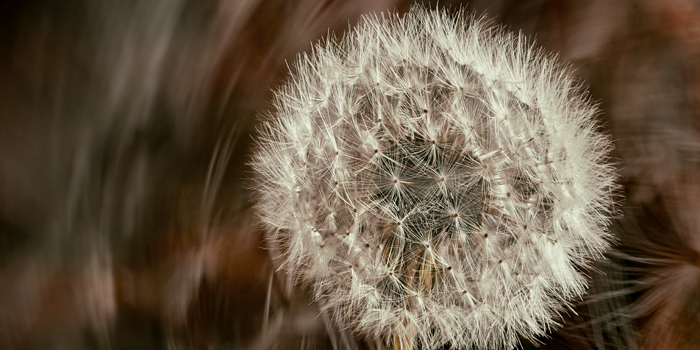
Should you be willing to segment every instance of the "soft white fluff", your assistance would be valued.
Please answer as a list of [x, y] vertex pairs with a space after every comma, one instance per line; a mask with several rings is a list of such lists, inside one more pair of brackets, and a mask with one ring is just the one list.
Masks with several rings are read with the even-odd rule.
[[597, 110], [559, 61], [532, 48], [525, 38], [507, 33], [472, 18], [414, 7], [407, 16], [384, 15], [367, 17], [340, 41], [329, 40], [309, 55], [301, 54], [287, 83], [276, 92], [276, 112], [264, 124], [253, 165], [257, 173], [258, 211], [270, 230], [270, 246], [281, 267], [314, 290], [316, 300], [333, 315], [336, 323], [368, 339], [429, 349], [448, 344], [453, 348], [506, 349], [518, 345], [518, 335], [531, 339], [545, 335], [569, 301], [584, 294], [587, 284], [580, 270], [607, 250], [611, 236], [606, 232], [616, 177], [613, 167], [606, 163], [611, 144], [608, 137], [597, 132], [594, 120]]

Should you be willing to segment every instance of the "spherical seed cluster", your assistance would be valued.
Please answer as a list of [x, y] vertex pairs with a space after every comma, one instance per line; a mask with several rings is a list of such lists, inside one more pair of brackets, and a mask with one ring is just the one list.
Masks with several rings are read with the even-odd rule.
[[344, 39], [317, 47], [312, 55], [300, 55], [290, 81], [276, 92], [276, 114], [265, 123], [253, 165], [257, 173], [258, 210], [263, 221], [272, 229], [269, 237], [272, 251], [283, 269], [314, 289], [315, 297], [340, 326], [352, 328], [356, 335], [388, 344], [431, 349], [445, 345], [457, 348], [512, 348], [518, 344], [518, 334], [528, 339], [544, 335], [570, 300], [583, 295], [586, 285], [581, 269], [610, 246], [606, 229], [615, 177], [613, 168], [605, 163], [610, 146], [609, 138], [596, 132], [595, 110], [559, 62], [528, 47], [523, 37], [509, 35], [475, 20], [414, 7], [405, 17], [367, 17]]

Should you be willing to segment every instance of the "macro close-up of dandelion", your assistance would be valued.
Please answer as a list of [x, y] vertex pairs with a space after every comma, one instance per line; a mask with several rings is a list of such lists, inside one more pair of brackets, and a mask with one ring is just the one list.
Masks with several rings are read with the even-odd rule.
[[14, 350], [516, 350], [698, 350], [700, 345], [700, 38], [700, 3], [696, 0], [205, 0], [0, 0], [0, 349]]
[[514, 35], [460, 12], [455, 15], [416, 6], [403, 17], [387, 14], [367, 16], [340, 40], [330, 38], [311, 53], [300, 55], [286, 84], [275, 92], [275, 112], [264, 121], [253, 164], [259, 214], [269, 230], [270, 249], [278, 266], [313, 291], [314, 298], [340, 328], [347, 328], [366, 341], [398, 349], [420, 348], [511, 349], [523, 339], [535, 340], [557, 326], [561, 313], [569, 310], [569, 302], [582, 297], [588, 285], [583, 271], [609, 247], [613, 237], [606, 230], [613, 207], [616, 175], [607, 158], [612, 145], [595, 122], [597, 110], [562, 62], [532, 47], [522, 35]]

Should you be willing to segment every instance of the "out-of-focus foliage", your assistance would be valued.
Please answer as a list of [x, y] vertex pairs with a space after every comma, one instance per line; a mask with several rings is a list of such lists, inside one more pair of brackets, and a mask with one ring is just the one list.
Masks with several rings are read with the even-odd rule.
[[[281, 273], [273, 273], [261, 232], [249, 210], [246, 164], [257, 114], [269, 108], [270, 91], [286, 77], [286, 62], [331, 31], [340, 34], [363, 13], [393, 10], [404, 13], [413, 2], [398, 0], [325, 1], [309, 0], [116, 0], [1, 0], [0, 5], [0, 331], [0, 349], [127, 349], [204, 348], [227, 349], [369, 348], [343, 330], [333, 329], [306, 295], [292, 292], [291, 280]], [[566, 327], [543, 342], [542, 349], [694, 349], [699, 345], [700, 225], [698, 212], [700, 156], [700, 6], [693, 0], [589, 0], [474, 0], [466, 7], [489, 15], [495, 23], [536, 38], [538, 44], [570, 61], [604, 111], [600, 118], [614, 138], [626, 199], [612, 228], [620, 242], [592, 277], [591, 297], [576, 305], [578, 314], [565, 315]], [[439, 6], [457, 8], [459, 1], [440, 1]]]

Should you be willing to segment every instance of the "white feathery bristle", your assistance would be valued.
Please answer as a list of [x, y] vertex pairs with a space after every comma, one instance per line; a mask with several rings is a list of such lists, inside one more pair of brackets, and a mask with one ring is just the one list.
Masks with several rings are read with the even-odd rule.
[[532, 340], [547, 334], [572, 299], [580, 298], [587, 288], [582, 270], [609, 248], [611, 237], [607, 231], [617, 176], [607, 160], [611, 142], [594, 121], [597, 111], [563, 64], [533, 48], [524, 37], [507, 33], [460, 13], [453, 15], [416, 6], [405, 16], [368, 16], [340, 41], [317, 46], [312, 54], [299, 56], [290, 80], [276, 92], [276, 113], [265, 122], [253, 165], [257, 173], [257, 210], [270, 229], [269, 242], [280, 267], [312, 289], [323, 310], [329, 311], [336, 323], [373, 343], [379, 338], [387, 347], [414, 346], [430, 350], [447, 345], [455, 348], [508, 349], [518, 345], [519, 336]]

